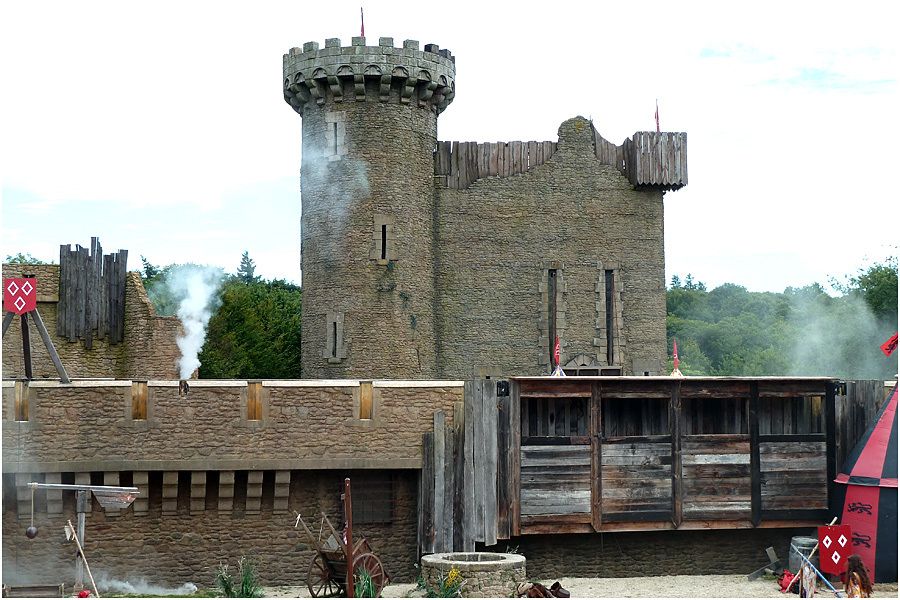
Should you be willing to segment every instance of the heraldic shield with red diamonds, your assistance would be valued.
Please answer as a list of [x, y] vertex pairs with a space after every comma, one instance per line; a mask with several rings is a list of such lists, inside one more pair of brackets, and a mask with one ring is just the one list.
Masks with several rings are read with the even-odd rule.
[[7, 278], [3, 280], [3, 308], [4, 312], [11, 312], [20, 315], [33, 311], [36, 307], [37, 295], [36, 282], [36, 278]]
[[820, 558], [820, 570], [825, 573], [838, 575], [846, 570], [847, 557], [853, 553], [851, 549], [852, 534], [850, 525], [840, 525], [836, 526], [818, 526], [818, 535]]

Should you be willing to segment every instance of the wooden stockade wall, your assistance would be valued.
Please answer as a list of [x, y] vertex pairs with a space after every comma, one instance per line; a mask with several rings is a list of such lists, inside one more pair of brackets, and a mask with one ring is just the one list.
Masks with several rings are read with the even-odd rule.
[[891, 388], [885, 387], [884, 382], [877, 380], [865, 380], [863, 381], [847, 381], [845, 387], [845, 393], [840, 397], [836, 407], [837, 434], [836, 439], [836, 459], [837, 469], [841, 468], [847, 456], [853, 449], [866, 430], [874, 421], [875, 416], [887, 398]]
[[125, 285], [127, 269], [127, 250], [120, 250], [116, 253], [104, 255], [98, 238], [92, 236], [90, 249], [77, 245], [74, 251], [70, 245], [60, 245], [60, 274], [57, 325], [57, 335], [65, 337], [71, 342], [82, 339], [86, 348], [91, 350], [94, 336], [100, 339], [108, 339], [110, 344], [118, 344], [124, 337], [125, 301]]
[[420, 548], [422, 552], [473, 551], [477, 542], [489, 546], [518, 535], [642, 530], [813, 526], [828, 521], [839, 446], [848, 452], [870, 423], [886, 395], [882, 382], [841, 382], [825, 378], [733, 378], [573, 377], [467, 381], [463, 406], [455, 411], [452, 428], [443, 413], [435, 413], [435, 433], [426, 434], [420, 512]]
[[435, 176], [445, 176], [444, 186], [451, 189], [466, 189], [476, 180], [486, 177], [506, 177], [522, 173], [549, 160], [558, 147], [556, 142], [515, 141], [491, 143], [463, 142], [438, 142], [435, 154]]
[[[490, 143], [464, 142], [438, 142], [434, 155], [435, 175], [443, 178], [443, 186], [452, 189], [466, 189], [476, 180], [487, 177], [507, 177], [525, 172], [548, 161], [557, 149], [557, 142], [514, 141]], [[668, 190], [676, 190], [687, 185], [687, 141], [685, 132], [638, 132], [618, 146], [604, 139], [594, 130], [595, 154], [601, 163], [616, 167], [636, 188], [645, 187]]]
[[827, 519], [830, 483], [834, 476], [834, 407], [843, 400], [835, 397], [837, 382], [824, 378], [770, 379], [730, 378], [675, 379], [661, 378], [594, 377], [590, 378], [520, 378], [509, 381], [481, 380], [466, 382], [464, 404], [454, 414], [452, 427], [443, 413], [435, 413], [435, 433], [426, 435], [421, 494], [420, 551], [472, 551], [477, 543], [488, 546], [517, 535], [658, 529], [736, 528], [760, 526], [790, 527], [822, 522]]
[[443, 412], [434, 412], [434, 431], [423, 435], [423, 466], [420, 479], [418, 540], [420, 553], [460, 551], [474, 551], [476, 542], [491, 545], [510, 537], [517, 498], [513, 499], [510, 473], [518, 470], [518, 461], [508, 453], [501, 453], [499, 448], [508, 448], [513, 443], [510, 433], [511, 409], [509, 393], [498, 396], [497, 380], [476, 380], [465, 383], [465, 401], [455, 408], [452, 426]]

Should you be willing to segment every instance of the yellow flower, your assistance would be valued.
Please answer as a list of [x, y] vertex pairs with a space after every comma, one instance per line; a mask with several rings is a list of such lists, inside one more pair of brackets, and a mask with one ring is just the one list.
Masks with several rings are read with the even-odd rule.
[[449, 587], [454, 585], [461, 580], [461, 574], [458, 568], [455, 566], [451, 568], [444, 584]]

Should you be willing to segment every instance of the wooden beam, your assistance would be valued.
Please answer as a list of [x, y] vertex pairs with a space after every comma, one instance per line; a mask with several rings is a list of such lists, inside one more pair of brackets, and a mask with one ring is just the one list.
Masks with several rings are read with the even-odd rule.
[[445, 532], [444, 523], [445, 477], [445, 416], [442, 410], [434, 411], [433, 418], [433, 475], [434, 497], [433, 511], [434, 519], [434, 552], [446, 552], [444, 536]]
[[4, 337], [16, 313], [11, 312], [7, 312], [4, 317], [2, 327], [2, 334]]
[[27, 313], [21, 315], [21, 324], [24, 364], [25, 378], [29, 380], [33, 379], [29, 329], [27, 321]]
[[62, 364], [58, 354], [46, 327], [37, 308], [30, 312], [45, 346], [56, 368], [62, 383], [71, 383], [64, 366]]
[[521, 498], [521, 407], [519, 393], [519, 385], [517, 381], [510, 381], [510, 416], [511, 420], [509, 456], [510, 460], [509, 494], [510, 498], [510, 511], [511, 515], [510, 532], [512, 536], [520, 536]]
[[751, 384], [751, 395], [749, 401], [750, 460], [751, 488], [751, 521], [754, 526], [758, 526], [760, 521], [761, 497], [760, 462], [759, 433], [759, 424], [758, 420], [759, 410], [759, 401], [758, 384], [754, 380]]
[[682, 472], [681, 431], [681, 384], [678, 380], [671, 384], [671, 395], [669, 405], [669, 419], [672, 436], [672, 449], [671, 453], [672, 469], [672, 522], [675, 528], [681, 527], [683, 519]]
[[836, 386], [835, 382], [828, 382], [825, 386], [825, 420], [827, 485], [828, 505], [831, 510], [832, 514], [839, 514], [840, 507], [836, 506], [837, 500], [837, 495], [835, 492], [835, 486], [838, 485], [834, 481], [836, 474], [835, 437], [835, 406]]
[[590, 406], [590, 425], [589, 429], [591, 448], [591, 523], [594, 530], [599, 532], [602, 525], [602, 459], [601, 436], [602, 431], [601, 412], [601, 381], [593, 382]]

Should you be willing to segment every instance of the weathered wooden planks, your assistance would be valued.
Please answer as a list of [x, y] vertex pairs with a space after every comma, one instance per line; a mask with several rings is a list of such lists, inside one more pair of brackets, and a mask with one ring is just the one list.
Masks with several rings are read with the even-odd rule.
[[[750, 435], [739, 441], [693, 440], [691, 436], [681, 437], [682, 455], [681, 459], [682, 497], [683, 520], [716, 519], [751, 519]], [[741, 474], [746, 469], [746, 475]]]
[[548, 446], [522, 446], [520, 453], [520, 511], [522, 516], [529, 515], [568, 515], [578, 513], [591, 514], [592, 481], [591, 472], [591, 445], [552, 445]]
[[826, 448], [826, 442], [785, 441], [781, 442], [761, 441], [759, 447], [761, 509], [765, 511], [796, 510], [796, 509], [819, 510], [828, 508], [828, 486]]
[[512, 142], [481, 143], [471, 142], [438, 142], [434, 152], [434, 173], [445, 187], [452, 189], [466, 189], [478, 179], [497, 176], [504, 177], [520, 174], [545, 163], [552, 156], [556, 149], [556, 143], [531, 141], [527, 142], [514, 141]]
[[125, 280], [127, 272], [127, 250], [103, 256], [99, 238], [93, 237], [90, 249], [76, 245], [75, 251], [68, 245], [60, 245], [60, 271], [57, 334], [73, 342], [81, 337], [87, 349], [92, 348], [94, 338], [103, 339], [108, 337], [111, 344], [118, 344], [124, 337]]
[[687, 184], [687, 162], [686, 157], [687, 149], [686, 132], [636, 132], [624, 145], [625, 151], [626, 174], [634, 187], [648, 187], [669, 190], [679, 189]]
[[672, 456], [670, 443], [606, 443], [602, 445], [602, 521], [638, 521], [648, 519], [671, 519], [672, 501]]

